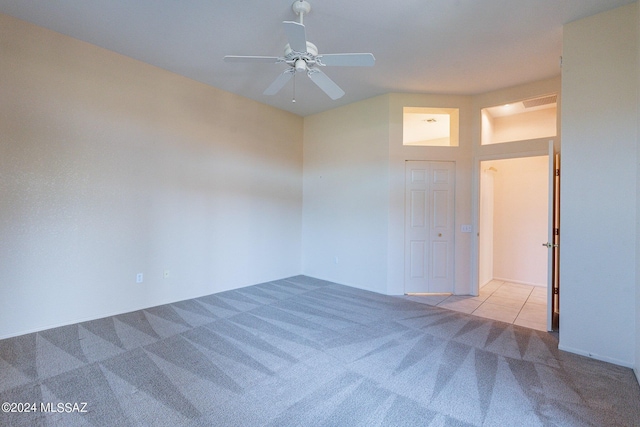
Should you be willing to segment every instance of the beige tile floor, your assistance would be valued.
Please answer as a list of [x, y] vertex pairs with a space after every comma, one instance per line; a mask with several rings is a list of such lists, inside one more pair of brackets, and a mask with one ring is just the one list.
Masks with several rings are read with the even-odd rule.
[[543, 287], [519, 284], [494, 280], [481, 287], [478, 297], [447, 295], [407, 295], [406, 298], [423, 303], [437, 306], [482, 317], [514, 324], [538, 330], [546, 331], [547, 305], [547, 290]]

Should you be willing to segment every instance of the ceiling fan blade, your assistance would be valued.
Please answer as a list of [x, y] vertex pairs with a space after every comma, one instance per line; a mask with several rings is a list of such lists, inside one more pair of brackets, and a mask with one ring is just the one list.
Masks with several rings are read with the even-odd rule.
[[289, 44], [292, 50], [298, 52], [307, 52], [307, 45], [305, 25], [292, 21], [284, 21], [283, 23]]
[[281, 62], [282, 58], [277, 57], [259, 56], [240, 56], [228, 55], [223, 58], [225, 62], [243, 62], [266, 63], [274, 63]]
[[341, 98], [345, 93], [342, 89], [325, 74], [317, 68], [310, 68], [307, 73], [311, 80], [333, 100]]
[[274, 80], [270, 86], [262, 93], [265, 95], [273, 95], [280, 91], [291, 78], [295, 73], [295, 69], [291, 68], [288, 68]]
[[317, 58], [322, 65], [331, 66], [373, 66], [375, 63], [375, 59], [372, 53], [346, 53], [342, 54], [326, 54], [318, 55]]

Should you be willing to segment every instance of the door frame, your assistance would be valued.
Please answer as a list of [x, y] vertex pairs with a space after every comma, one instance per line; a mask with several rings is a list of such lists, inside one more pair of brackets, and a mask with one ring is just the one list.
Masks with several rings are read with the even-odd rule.
[[559, 276], [559, 269], [560, 255], [559, 251], [560, 239], [560, 197], [561, 175], [560, 153], [556, 151], [553, 142], [549, 141], [549, 206], [548, 219], [549, 223], [548, 238], [546, 245], [549, 250], [548, 257], [548, 292], [547, 329], [550, 331], [559, 330], [559, 293], [560, 289]]
[[[479, 296], [480, 283], [479, 282], [479, 267], [480, 249], [479, 245], [480, 205], [481, 163], [484, 161], [509, 159], [542, 156], [549, 156], [550, 152], [549, 149], [536, 150], [519, 152], [501, 153], [477, 156], [474, 155], [472, 177], [473, 177], [472, 192], [472, 219], [474, 232], [472, 236], [471, 280], [471, 295], [475, 296]], [[547, 309], [548, 313], [554, 308], [548, 304]], [[554, 144], [554, 140], [549, 140], [549, 145]], [[548, 227], [553, 227], [553, 224], [548, 224]], [[551, 285], [547, 283], [548, 291]], [[549, 210], [553, 209], [553, 206], [549, 206]], [[547, 268], [553, 268], [549, 264]]]

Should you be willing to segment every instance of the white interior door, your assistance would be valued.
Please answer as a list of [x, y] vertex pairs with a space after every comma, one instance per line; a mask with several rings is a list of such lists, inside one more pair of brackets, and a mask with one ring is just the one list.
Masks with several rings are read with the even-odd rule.
[[455, 162], [406, 161], [405, 199], [405, 293], [452, 293], [454, 282], [454, 210]]
[[547, 300], [547, 331], [557, 330], [559, 326], [559, 221], [559, 192], [560, 180], [559, 157], [555, 154], [553, 141], [549, 141], [549, 177], [548, 238], [547, 242], [543, 245], [548, 248]]

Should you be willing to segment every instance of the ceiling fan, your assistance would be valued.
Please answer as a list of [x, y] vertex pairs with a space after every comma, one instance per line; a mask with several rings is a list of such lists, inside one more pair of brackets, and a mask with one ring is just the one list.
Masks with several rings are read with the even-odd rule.
[[316, 46], [307, 40], [303, 17], [310, 12], [310, 4], [304, 0], [296, 0], [292, 6], [293, 11], [299, 16], [299, 22], [291, 21], [284, 21], [283, 23], [288, 42], [284, 50], [284, 56], [280, 57], [258, 56], [240, 56], [228, 55], [223, 58], [225, 62], [283, 63], [289, 67], [276, 78], [274, 82], [264, 91], [264, 95], [273, 95], [280, 91], [291, 78], [298, 72], [305, 72], [312, 81], [334, 101], [346, 94], [338, 85], [318, 68], [324, 66], [372, 66], [376, 63], [374, 56], [370, 53], [319, 54]]

